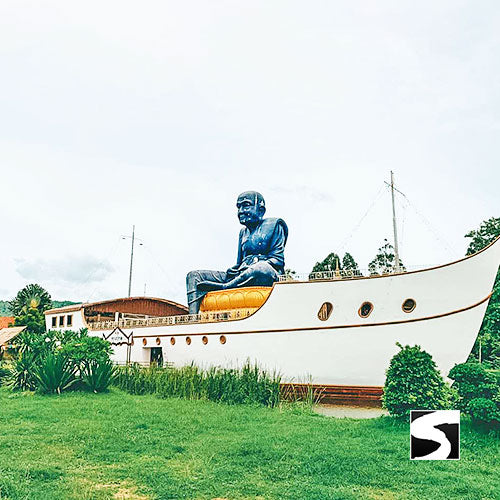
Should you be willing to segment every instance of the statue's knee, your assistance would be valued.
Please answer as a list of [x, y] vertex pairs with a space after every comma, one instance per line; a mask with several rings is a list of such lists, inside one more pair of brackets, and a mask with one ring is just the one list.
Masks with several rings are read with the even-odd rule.
[[253, 269], [254, 273], [253, 273], [256, 278], [260, 280], [264, 280], [272, 278], [272, 276], [274, 272], [272, 268], [268, 263], [264, 261], [259, 261], [261, 262], [256, 263]]
[[186, 283], [192, 283], [196, 281], [199, 277], [199, 272], [197, 271], [191, 271], [187, 273], [186, 278]]

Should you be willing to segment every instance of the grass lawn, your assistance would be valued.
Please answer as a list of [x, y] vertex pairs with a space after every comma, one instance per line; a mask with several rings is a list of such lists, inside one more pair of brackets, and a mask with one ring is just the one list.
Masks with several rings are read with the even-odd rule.
[[108, 394], [67, 393], [61, 396], [15, 395], [0, 387], [0, 499], [169, 499], [381, 499], [404, 498], [433, 499], [494, 499], [500, 496], [499, 442], [494, 436], [477, 433], [466, 423], [461, 426], [461, 461], [409, 461], [409, 434], [407, 425], [396, 425], [387, 417], [370, 420], [333, 419], [298, 410], [225, 405], [216, 403], [129, 395], [116, 390]]

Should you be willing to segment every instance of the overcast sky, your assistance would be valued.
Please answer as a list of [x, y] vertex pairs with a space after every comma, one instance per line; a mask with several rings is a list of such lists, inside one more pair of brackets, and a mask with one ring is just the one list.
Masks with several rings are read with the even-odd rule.
[[331, 251], [350, 252], [364, 269], [386, 237], [392, 238], [390, 195], [384, 185], [393, 169], [397, 185], [407, 198], [397, 197], [402, 260], [408, 267], [442, 263], [464, 256], [467, 244], [464, 234], [492, 216], [500, 217], [500, 3], [496, 1], [230, 1], [44, 1], [2, 0], [0, 7], [0, 206], [2, 224], [0, 254], [0, 299], [9, 299], [28, 282], [41, 283], [55, 299], [96, 300], [127, 295], [130, 240], [120, 239], [135, 226], [143, 245], [136, 247], [132, 294], [170, 298], [185, 303], [185, 272], [194, 269], [225, 269], [235, 263], [239, 228], [235, 207], [236, 195], [245, 190], [259, 190], [266, 199], [267, 215], [284, 218], [291, 231], [286, 249], [286, 266], [304, 273]]

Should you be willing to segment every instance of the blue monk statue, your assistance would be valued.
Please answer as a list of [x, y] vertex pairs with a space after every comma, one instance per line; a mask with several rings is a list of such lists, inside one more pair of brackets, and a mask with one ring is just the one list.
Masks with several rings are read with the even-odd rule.
[[195, 314], [199, 312], [201, 302], [208, 291], [228, 289], [249, 286], [271, 286], [284, 271], [284, 249], [289, 231], [286, 224], [282, 219], [274, 218], [263, 219], [266, 210], [263, 196], [259, 192], [249, 191], [240, 194], [237, 200], [238, 217], [241, 224], [246, 226], [240, 230], [237, 263], [226, 271], [196, 270], [188, 273], [186, 280], [188, 305], [190, 314]]

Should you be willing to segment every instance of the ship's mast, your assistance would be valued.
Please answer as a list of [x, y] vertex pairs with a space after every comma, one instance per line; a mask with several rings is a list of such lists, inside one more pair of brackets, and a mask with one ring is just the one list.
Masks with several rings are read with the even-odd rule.
[[130, 269], [129, 276], [128, 293], [128, 297], [132, 296], [131, 295], [132, 274], [133, 266], [134, 243], [135, 239], [135, 225], [133, 225], [132, 237], [131, 242], [131, 248]]
[[397, 230], [396, 215], [395, 206], [394, 189], [395, 191], [394, 184], [394, 175], [391, 169], [391, 185], [390, 183], [391, 190], [392, 202], [393, 224], [394, 242], [395, 264], [395, 269], [396, 273], [400, 273], [400, 267], [399, 252], [398, 245]]

